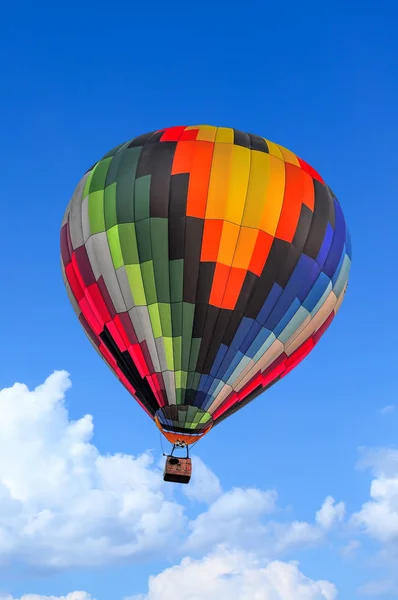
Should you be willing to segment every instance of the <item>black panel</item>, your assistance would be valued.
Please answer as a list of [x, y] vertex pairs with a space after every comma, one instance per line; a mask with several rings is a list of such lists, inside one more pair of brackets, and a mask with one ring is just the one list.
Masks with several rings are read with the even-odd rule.
[[176, 174], [171, 176], [170, 187], [170, 195], [169, 218], [182, 217], [186, 217], [186, 211], [188, 191], [190, 173], [183, 173], [181, 174]]
[[208, 304], [207, 310], [206, 317], [198, 359], [196, 367], [196, 371], [203, 374], [203, 369], [204, 363], [210, 344], [214, 344], [212, 340], [216, 323], [220, 309], [217, 307]]
[[[230, 322], [233, 311], [226, 309], [220, 309], [218, 316], [216, 325], [212, 333], [210, 331], [210, 339], [209, 339], [207, 355], [201, 372], [208, 375], [210, 372], [228, 326]], [[204, 337], [203, 344], [206, 345], [206, 337]]]
[[194, 318], [193, 325], [192, 338], [202, 338], [204, 329], [208, 304], [196, 304], [195, 307]]
[[150, 133], [143, 134], [134, 138], [130, 143], [127, 148], [137, 147], [141, 147], [145, 145], [145, 143], [157, 132], [148, 132]]
[[333, 200], [325, 186], [316, 180], [313, 180], [314, 186], [315, 196], [314, 213], [308, 238], [303, 251], [304, 253], [315, 260], [318, 254], [323, 242], [328, 222], [333, 218], [334, 212]]
[[267, 144], [264, 138], [261, 137], [253, 134], [248, 134], [250, 139], [251, 149], [254, 150], [260, 151], [265, 153], [269, 153], [269, 149]]
[[195, 304], [196, 302], [196, 294], [199, 272], [199, 266], [201, 253], [202, 239], [204, 223], [203, 219], [201, 219], [194, 217], [187, 217], [185, 225], [185, 237], [184, 274], [184, 283], [183, 298], [184, 302]]
[[196, 298], [196, 303], [203, 303], [207, 304], [209, 300], [215, 272], [216, 264], [215, 262], [201, 262], [199, 268], [199, 277]]
[[185, 227], [186, 217], [175, 217], [168, 220], [169, 242], [169, 260], [184, 259], [185, 251]]
[[120, 369], [131, 384], [135, 389], [137, 398], [141, 401], [153, 416], [159, 408], [159, 406], [146, 379], [142, 379], [128, 352], [121, 352], [114, 341], [107, 327], [105, 326], [104, 330], [99, 336], [112, 355], [115, 359]]
[[304, 204], [302, 204], [301, 209], [300, 215], [298, 223], [294, 237], [291, 243], [302, 252], [304, 246], [306, 242], [311, 226], [313, 216], [313, 212]]
[[250, 149], [251, 145], [249, 135], [246, 133], [239, 130], [234, 129], [234, 144], [237, 145]]

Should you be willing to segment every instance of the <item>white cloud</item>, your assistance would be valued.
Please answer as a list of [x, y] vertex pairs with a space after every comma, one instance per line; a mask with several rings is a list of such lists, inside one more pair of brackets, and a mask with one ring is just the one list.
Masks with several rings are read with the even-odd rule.
[[199, 457], [194, 456], [192, 459], [192, 477], [189, 485], [183, 488], [185, 495], [191, 500], [195, 500], [199, 502], [203, 502], [209, 504], [217, 499], [223, 492], [219, 479], [203, 462]]
[[387, 405], [381, 409], [380, 412], [382, 415], [386, 415], [390, 414], [395, 411], [396, 408], [395, 405]]
[[350, 558], [354, 556], [357, 552], [361, 546], [361, 543], [357, 540], [350, 540], [341, 550], [341, 554], [346, 558]]
[[398, 588], [392, 580], [379, 580], [377, 581], [372, 581], [368, 582], [362, 586], [358, 590], [358, 594], [362, 595], [375, 597], [376, 596], [381, 596], [398, 592]]
[[325, 500], [320, 510], [316, 514], [316, 521], [322, 529], [326, 530], [330, 530], [333, 525], [337, 522], [343, 521], [345, 513], [345, 505], [342, 501], [336, 504], [334, 497], [328, 496]]
[[10, 595], [6, 596], [0, 596], [0, 600], [95, 600], [91, 595], [86, 592], [78, 591], [67, 594], [66, 596], [46, 596], [31, 594], [24, 595], [19, 598], [15, 598]]
[[151, 578], [147, 594], [133, 596], [126, 600], [191, 600], [218, 600], [223, 599], [236, 600], [335, 600], [337, 593], [335, 586], [327, 581], [314, 581], [301, 573], [297, 563], [274, 561], [262, 564], [251, 555], [241, 551], [230, 551], [221, 547], [200, 560], [183, 559], [180, 565], [174, 566]]
[[244, 489], [236, 488], [223, 494], [211, 505], [207, 511], [201, 514], [194, 520], [190, 524], [191, 533], [185, 545], [186, 550], [205, 550], [221, 542], [228, 543], [232, 545], [244, 545], [248, 542], [252, 543], [261, 530], [261, 517], [275, 510], [277, 495], [275, 491], [264, 491], [254, 488]]
[[74, 422], [70, 421], [64, 405], [64, 395], [70, 384], [68, 374], [62, 371], [55, 373], [33, 391], [19, 383], [0, 391], [0, 565], [17, 558], [32, 566], [63, 567], [105, 564], [127, 557], [138, 556], [159, 552], [173, 539], [176, 544], [179, 534], [186, 523], [183, 506], [165, 499], [161, 471], [153, 467], [153, 458], [148, 452], [136, 457], [125, 455], [103, 456], [90, 442], [93, 432], [92, 418], [88, 415]]
[[352, 522], [372, 537], [383, 543], [398, 543], [398, 450], [392, 449], [366, 450], [359, 464], [360, 467], [370, 469], [375, 477], [371, 482], [370, 493], [370, 500], [364, 503], [359, 511], [352, 516]]

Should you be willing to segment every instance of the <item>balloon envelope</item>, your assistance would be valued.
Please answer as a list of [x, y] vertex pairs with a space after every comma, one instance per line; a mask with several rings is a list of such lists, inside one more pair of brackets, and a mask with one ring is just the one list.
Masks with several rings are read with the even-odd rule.
[[312, 167], [287, 149], [258, 136], [226, 127], [200, 126], [170, 128], [139, 136], [115, 148], [96, 163], [81, 179], [65, 213], [61, 231], [61, 252], [63, 276], [70, 300], [89, 338], [112, 370], [171, 442], [191, 443], [286, 375], [311, 351], [336, 315], [345, 294], [351, 261], [350, 241], [340, 204], [329, 187]]

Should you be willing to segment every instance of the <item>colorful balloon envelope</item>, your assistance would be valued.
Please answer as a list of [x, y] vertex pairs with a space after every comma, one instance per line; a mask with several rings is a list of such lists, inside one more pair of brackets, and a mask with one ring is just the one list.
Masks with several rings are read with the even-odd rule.
[[169, 128], [142, 135], [115, 148], [95, 164], [80, 181], [66, 211], [61, 230], [62, 271], [69, 297], [81, 323], [97, 351], [170, 442], [189, 445], [285, 376], [313, 349], [332, 321], [344, 298], [351, 262], [351, 246], [341, 206], [332, 191], [315, 170], [289, 150], [262, 137], [230, 128], [205, 125]]

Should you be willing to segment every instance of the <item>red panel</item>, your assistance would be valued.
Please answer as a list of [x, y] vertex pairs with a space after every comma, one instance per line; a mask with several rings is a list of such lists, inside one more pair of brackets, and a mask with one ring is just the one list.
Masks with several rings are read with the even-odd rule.
[[321, 176], [318, 174], [316, 170], [303, 160], [298, 157], [297, 157], [300, 164], [301, 168], [315, 179], [322, 183], [323, 184], [325, 183]]
[[195, 144], [194, 140], [189, 142], [179, 142], [176, 147], [174, 155], [171, 174], [190, 173], [192, 165], [193, 157], [195, 149]]
[[68, 234], [67, 229], [68, 225], [66, 222], [61, 229], [60, 236], [60, 240], [61, 256], [64, 267], [70, 263], [71, 259], [71, 255], [69, 251], [68, 241], [67, 240]]
[[80, 303], [80, 301], [84, 296], [84, 292], [82, 287], [76, 275], [74, 267], [71, 261], [65, 268], [65, 274], [68, 282], [70, 286], [72, 292], [77, 302]]
[[239, 401], [238, 394], [237, 396], [236, 392], [232, 392], [230, 395], [213, 414], [213, 420], [217, 419], [223, 414], [231, 407]]
[[97, 284], [92, 284], [94, 285], [89, 286], [85, 291], [86, 296], [94, 313], [101, 324], [103, 325], [112, 319], [108, 309], [103, 298], [100, 290]]
[[238, 392], [237, 393], [239, 400], [243, 400], [253, 391], [261, 385], [262, 385], [262, 375], [263, 374], [259, 373], [247, 384]]
[[222, 304], [221, 308], [226, 309], [234, 310], [240, 294], [241, 292], [247, 271], [244, 269], [232, 267], [230, 271], [227, 283], [222, 300]]
[[79, 266], [77, 262], [77, 258], [75, 252], [73, 252], [71, 258], [71, 262], [73, 266], [76, 277], [81, 287], [85, 292], [86, 289], [86, 285], [82, 276], [80, 272]]
[[276, 364], [271, 365], [271, 368], [266, 370], [262, 375], [262, 380], [264, 388], [270, 385], [276, 379], [282, 375], [286, 368], [285, 363], [286, 356], [284, 353], [280, 362]]
[[118, 329], [113, 321], [109, 321], [106, 325], [114, 341], [118, 347], [121, 352], [125, 352], [127, 349], [122, 337], [119, 332]]
[[199, 129], [186, 129], [183, 133], [180, 138], [180, 141], [189, 141], [196, 140], [198, 135]]
[[84, 288], [96, 282], [85, 246], [83, 245], [75, 250], [72, 260], [75, 259], [79, 269], [79, 271], [84, 282]]
[[314, 348], [314, 343], [311, 337], [301, 345], [286, 361], [286, 369], [281, 377], [284, 377], [296, 367], [310, 352]]
[[141, 377], [142, 378], [150, 374], [148, 367], [141, 349], [140, 344], [129, 345], [128, 351], [134, 363], [138, 370]]
[[117, 315], [117, 312], [115, 307], [112, 301], [107, 288], [104, 280], [102, 276], [100, 276], [97, 283], [100, 291], [101, 296], [110, 314], [112, 319]]
[[119, 333], [122, 338], [127, 349], [131, 344], [138, 343], [138, 342], [129, 314], [125, 312], [116, 315], [113, 321]]
[[298, 223], [305, 191], [306, 191], [305, 184], [308, 175], [301, 169], [287, 162], [285, 164], [285, 174], [286, 176], [283, 202], [281, 214], [275, 235], [277, 238], [291, 243], [294, 237]]
[[216, 266], [212, 284], [211, 292], [209, 302], [209, 304], [216, 306], [220, 308], [226, 286], [228, 279], [229, 274], [231, 267], [224, 265], [220, 263], [217, 263]]
[[274, 238], [274, 237], [267, 233], [260, 230], [257, 239], [248, 270], [257, 275], [260, 276], [268, 257]]
[[317, 344], [319, 340], [326, 331], [330, 325], [333, 320], [335, 315], [334, 311], [332, 311], [332, 312], [326, 320], [318, 330], [314, 333], [312, 337], [315, 346]]
[[162, 142], [170, 141], [173, 142], [177, 142], [180, 138], [185, 129], [185, 126], [175, 126], [177, 127], [166, 128], [160, 140]]
[[90, 305], [86, 297], [85, 297], [79, 302], [79, 306], [89, 325], [98, 337], [103, 330], [103, 325], [99, 322]]

